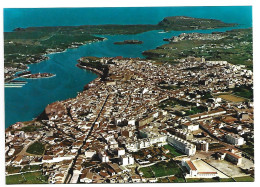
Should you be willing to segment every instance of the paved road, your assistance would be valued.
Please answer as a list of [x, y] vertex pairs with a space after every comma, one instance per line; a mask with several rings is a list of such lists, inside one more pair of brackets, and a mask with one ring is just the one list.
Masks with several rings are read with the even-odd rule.
[[[101, 113], [106, 103], [108, 98], [109, 98], [109, 94], [108, 94], [98, 114], [95, 120], [92, 124], [91, 128], [87, 136], [83, 142], [83, 143], [79, 148], [78, 153], [75, 157], [73, 161], [73, 163], [69, 169], [69, 174], [72, 174], [73, 172], [73, 168], [75, 165], [76, 161], [78, 157], [81, 153], [81, 149], [85, 144], [87, 140], [91, 134], [94, 128], [94, 126], [96, 122], [100, 116]], [[71, 183], [72, 179], [72, 177], [69, 181], [68, 179], [67, 177], [65, 181], [68, 181], [65, 183]], [[73, 180], [75, 180], [74, 178]]]

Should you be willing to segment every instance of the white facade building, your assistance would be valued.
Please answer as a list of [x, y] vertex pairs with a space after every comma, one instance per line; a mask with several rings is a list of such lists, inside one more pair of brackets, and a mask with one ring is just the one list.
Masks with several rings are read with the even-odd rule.
[[88, 158], [92, 158], [96, 153], [96, 151], [94, 150], [88, 150], [85, 152], [85, 156]]
[[117, 149], [117, 151], [118, 157], [122, 155], [125, 155], [125, 149], [120, 147], [120, 148]]
[[192, 144], [185, 140], [173, 135], [169, 134], [167, 138], [168, 143], [177, 149], [189, 156], [194, 155], [195, 155], [196, 151], [196, 146], [193, 144]]
[[185, 177], [188, 178], [211, 178], [219, 176], [217, 175], [219, 174], [215, 171], [199, 171], [194, 164], [189, 158], [184, 158], [186, 159], [182, 159], [182, 166], [185, 166], [187, 168], [188, 172]]
[[123, 165], [130, 165], [134, 164], [134, 158], [129, 154], [125, 155], [120, 156], [120, 164]]
[[233, 145], [239, 145], [237, 146], [242, 145], [246, 142], [244, 142], [244, 138], [236, 134], [228, 134], [224, 137], [226, 137], [227, 142]]
[[197, 124], [182, 124], [182, 129], [186, 129], [191, 131], [195, 131], [199, 130], [199, 125]]
[[98, 153], [99, 159], [100, 157], [101, 162], [109, 162], [109, 158], [107, 154], [106, 153], [101, 151], [101, 152]]

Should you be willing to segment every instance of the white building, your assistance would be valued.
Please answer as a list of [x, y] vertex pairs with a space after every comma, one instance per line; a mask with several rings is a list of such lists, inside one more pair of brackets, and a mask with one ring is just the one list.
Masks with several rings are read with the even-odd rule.
[[109, 158], [107, 154], [104, 152], [102, 151], [98, 153], [99, 159], [100, 157], [101, 162], [109, 162]]
[[228, 151], [225, 151], [224, 154], [225, 158], [229, 161], [237, 165], [241, 165], [242, 163], [242, 157], [238, 155]]
[[131, 152], [135, 152], [139, 150], [138, 146], [137, 145], [137, 141], [126, 141], [126, 142], [125, 146], [128, 151]]
[[128, 121], [128, 125], [130, 125], [134, 126], [136, 122], [136, 121], [137, 120], [133, 119]]
[[12, 156], [14, 154], [15, 150], [14, 148], [11, 148], [8, 153], [8, 156]]
[[124, 155], [120, 156], [120, 164], [125, 166], [126, 165], [130, 165], [134, 164], [134, 158], [129, 154]]
[[94, 150], [90, 150], [92, 149], [88, 150], [85, 152], [85, 156], [88, 158], [92, 158], [96, 153], [96, 151]]
[[128, 157], [126, 155], [122, 155], [121, 157], [120, 155], [120, 164], [123, 165], [128, 165], [129, 164]]
[[120, 146], [117, 150], [118, 157], [122, 155], [125, 155], [125, 149], [121, 147]]
[[236, 134], [228, 134], [224, 137], [226, 137], [227, 142], [233, 145], [238, 145], [239, 146], [244, 144], [245, 142], [244, 143], [244, 138]]
[[219, 174], [215, 171], [198, 171], [198, 170], [194, 164], [189, 158], [184, 158], [186, 159], [182, 159], [182, 166], [185, 166], [187, 168], [188, 172], [185, 177], [190, 178], [211, 178], [219, 176], [217, 175]]
[[191, 161], [190, 159], [183, 159], [182, 162], [182, 166], [185, 166], [187, 169], [189, 173], [185, 176], [193, 177], [198, 175], [198, 171], [197, 169]]
[[173, 135], [169, 134], [167, 138], [168, 143], [177, 149], [189, 156], [191, 155], [195, 155], [196, 151], [196, 146], [193, 144], [192, 144], [185, 140]]
[[182, 129], [186, 129], [191, 131], [195, 131], [199, 130], [199, 124], [198, 124], [184, 123], [186, 124], [182, 124]]
[[108, 142], [109, 148], [112, 149], [118, 148], [118, 142], [113, 138], [114, 139], [109, 139]]
[[227, 61], [206, 61], [206, 64], [210, 66], [211, 65], [227, 65]]

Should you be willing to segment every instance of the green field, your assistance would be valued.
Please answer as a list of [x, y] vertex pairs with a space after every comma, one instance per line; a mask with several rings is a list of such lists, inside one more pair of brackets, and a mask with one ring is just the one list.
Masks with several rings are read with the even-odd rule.
[[23, 167], [21, 171], [22, 172], [32, 171], [36, 170], [40, 170], [41, 168], [41, 166], [39, 165], [27, 165]]
[[177, 164], [171, 161], [172, 162], [161, 162], [156, 164], [152, 166], [151, 167], [151, 168], [154, 172], [155, 173], [155, 177], [160, 177], [164, 176], [180, 174], [180, 169], [177, 165]]
[[168, 99], [160, 103], [159, 107], [163, 109], [167, 107], [175, 107], [176, 105], [180, 105], [185, 107], [187, 106], [191, 106], [196, 104], [190, 102], [177, 99], [173, 98], [169, 98], [171, 99]]
[[154, 176], [154, 175], [150, 167], [144, 167], [139, 170], [142, 172], [143, 172], [143, 176], [146, 178], [153, 178]]
[[163, 146], [164, 148], [169, 150], [171, 154], [175, 156], [180, 156], [184, 154], [181, 153], [172, 146], [168, 144]]
[[238, 182], [254, 182], [254, 178], [250, 176], [245, 176], [243, 177], [239, 177], [233, 178]]
[[[185, 58], [188, 56], [192, 56], [199, 57], [203, 56], [207, 60], [216, 60], [227, 61], [233, 64], [241, 64], [246, 65], [249, 70], [253, 68], [252, 40], [252, 29], [238, 29], [221, 33], [221, 35], [226, 37], [218, 40], [182, 40], [177, 42], [166, 44], [151, 50], [145, 51], [143, 54], [149, 59], [155, 60], [163, 62], [175, 63], [179, 59]], [[203, 48], [203, 50], [200, 49]]]
[[252, 86], [240, 85], [242, 86], [236, 87], [233, 89], [232, 90], [235, 95], [245, 98], [252, 100], [253, 100], [253, 91]]
[[182, 173], [182, 172], [178, 166], [174, 161], [170, 161], [168, 162], [160, 162], [156, 164], [151, 166], [151, 168], [154, 172], [155, 173], [155, 177], [161, 177], [171, 175], [176, 175], [177, 177], [181, 177]]
[[6, 172], [8, 172], [8, 174], [17, 173], [19, 173], [21, 169], [21, 167], [7, 166], [6, 168]]
[[185, 180], [187, 180], [187, 182], [234, 182], [234, 180], [230, 178], [190, 178]]
[[218, 180], [211, 178], [189, 178], [185, 180], [188, 180], [186, 181], [190, 183], [197, 182], [220, 182]]
[[6, 184], [45, 184], [49, 183], [47, 181], [48, 177], [43, 175], [42, 174], [39, 170], [38, 172], [32, 172], [23, 174], [23, 177], [21, 174], [17, 175], [7, 176], [6, 179]]
[[220, 178], [220, 182], [234, 182], [234, 180], [230, 178]]
[[166, 109], [169, 107], [173, 108], [178, 106], [187, 107], [186, 109], [182, 110], [177, 110], [176, 109], [175, 114], [179, 116], [184, 116], [193, 115], [199, 113], [201, 113], [207, 111], [207, 108], [202, 106], [195, 106], [195, 103], [190, 102], [183, 100], [176, 99], [174, 98], [170, 98], [160, 103], [159, 108], [168, 110]]
[[143, 172], [143, 177], [147, 178], [162, 177], [172, 175], [173, 175], [177, 178], [173, 181], [176, 182], [183, 182], [185, 181], [182, 175], [182, 172], [178, 165], [173, 161], [168, 161], [170, 162], [160, 162], [148, 167], [144, 167], [139, 170]]
[[24, 127], [20, 130], [22, 131], [27, 132], [35, 132], [36, 130], [41, 128], [41, 126], [29, 125]]
[[185, 116], [192, 115], [200, 113], [207, 111], [205, 107], [191, 107], [190, 110], [185, 110], [184, 113], [185, 111]]
[[[221, 179], [213, 178], [190, 178], [186, 180], [188, 181], [186, 182], [191, 182], [189, 183], [196, 182], [235, 182], [232, 178], [219, 178]], [[255, 179], [249, 176], [244, 176], [246, 177], [241, 177], [233, 178], [237, 181], [236, 182], [253, 182], [254, 180]]]
[[240, 145], [240, 149], [245, 152], [254, 157], [254, 145], [252, 144], [245, 144], [241, 146]]
[[29, 148], [25, 151], [28, 153], [32, 154], [41, 155], [43, 154], [45, 149], [43, 144], [39, 142], [36, 142], [34, 143], [28, 147]]

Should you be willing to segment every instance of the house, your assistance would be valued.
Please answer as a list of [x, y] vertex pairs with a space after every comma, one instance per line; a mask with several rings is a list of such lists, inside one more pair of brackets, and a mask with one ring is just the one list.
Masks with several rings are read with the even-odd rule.
[[189, 122], [187, 123], [183, 123], [182, 125], [182, 129], [186, 129], [191, 131], [195, 131], [199, 130], [199, 124], [193, 124]]
[[198, 171], [196, 167], [194, 165], [190, 159], [183, 159], [182, 162], [182, 166], [185, 166], [187, 168], [188, 172], [189, 173], [185, 176], [193, 177], [198, 175]]
[[242, 163], [242, 157], [231, 152], [227, 151], [223, 152], [227, 154], [226, 155], [225, 158], [229, 161], [237, 165], [241, 165]]
[[133, 175], [131, 176], [133, 183], [137, 183], [141, 182], [141, 177], [138, 175]]
[[85, 150], [85, 154], [86, 158], [92, 158], [96, 153], [96, 151], [91, 149], [90, 149], [86, 151]]
[[86, 170], [83, 170], [81, 175], [80, 178], [80, 182], [83, 183], [91, 183], [93, 180], [92, 181], [93, 175], [92, 171], [91, 173], [89, 169], [84, 169]]

